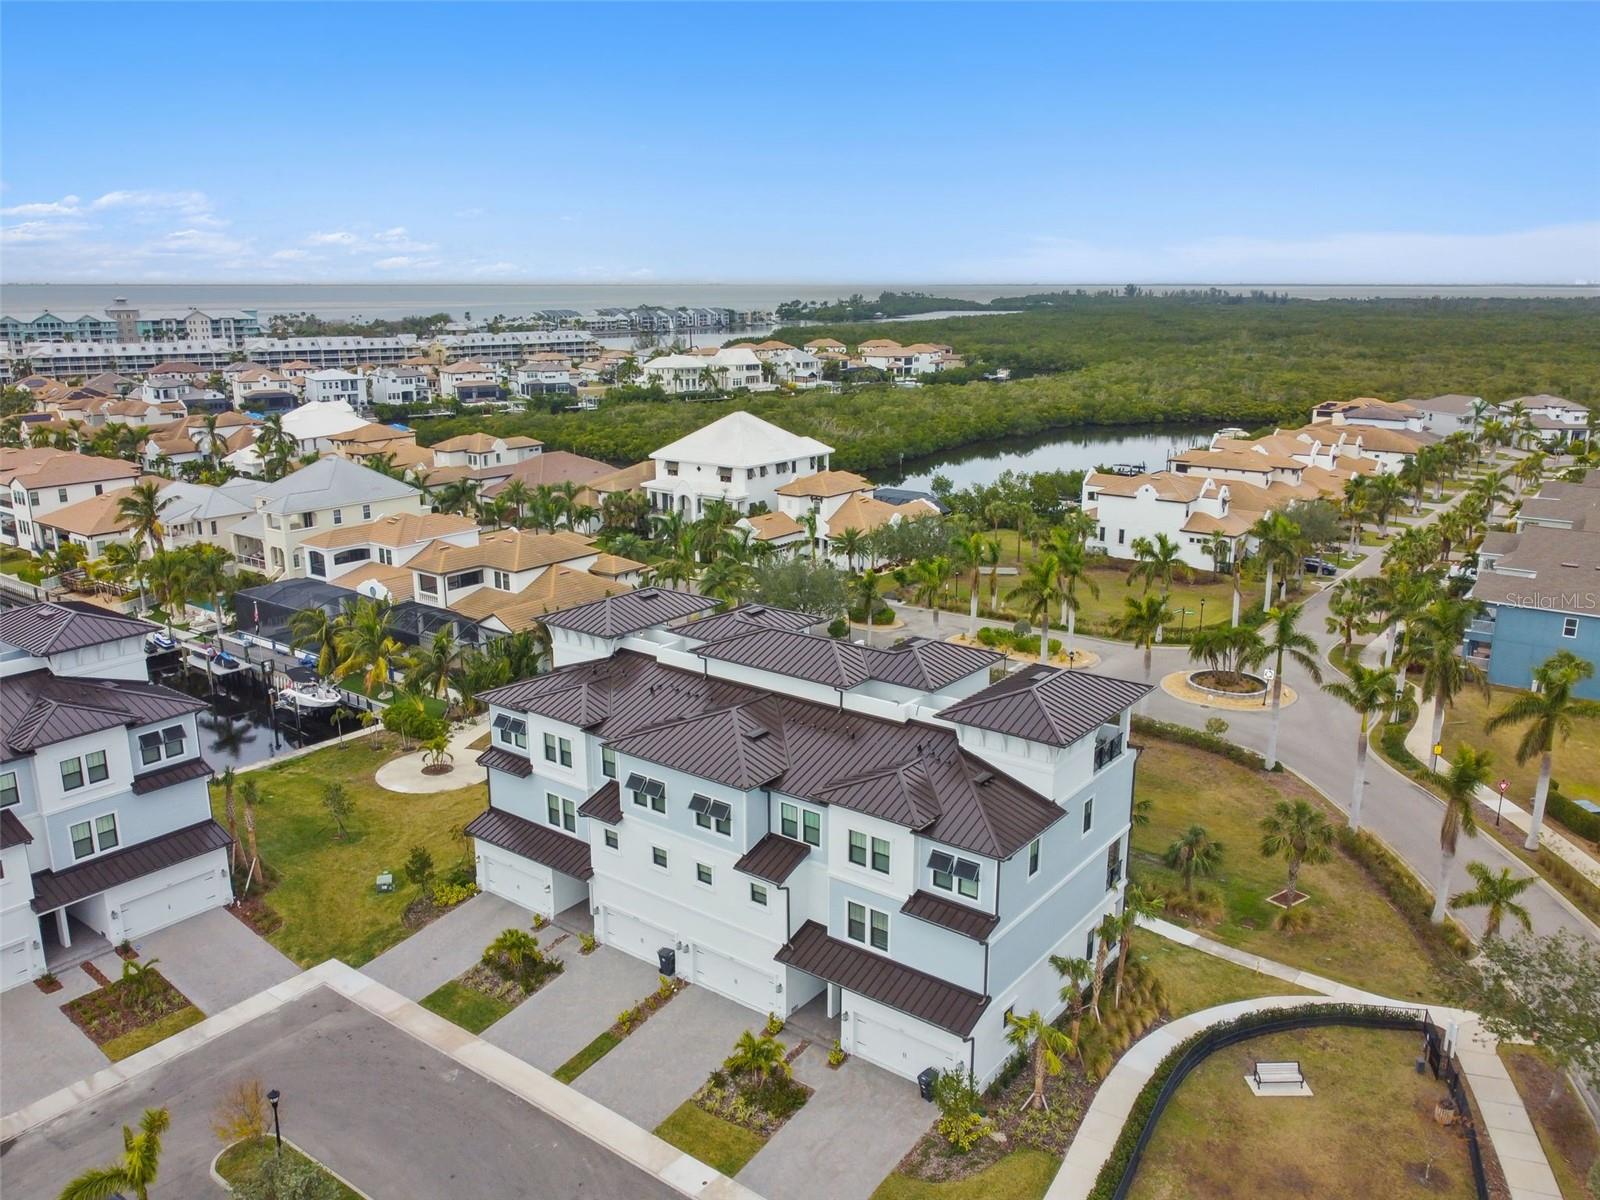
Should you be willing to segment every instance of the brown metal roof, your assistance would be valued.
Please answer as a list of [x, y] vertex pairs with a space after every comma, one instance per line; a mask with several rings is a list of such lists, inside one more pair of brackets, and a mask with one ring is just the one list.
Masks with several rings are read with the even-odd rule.
[[144, 725], [205, 710], [206, 703], [171, 689], [143, 682], [106, 679], [60, 678], [43, 669], [7, 678], [0, 690], [0, 759], [30, 753], [39, 747], [114, 727]]
[[41, 603], [0, 611], [0, 641], [38, 657], [136, 637], [141, 638], [158, 628], [154, 624], [101, 612], [91, 613], [56, 603]]
[[38, 913], [46, 913], [138, 878], [201, 856], [214, 850], [227, 848], [232, 842], [225, 828], [210, 819], [60, 871], [45, 870], [34, 873], [32, 879], [35, 894], [31, 907]]
[[537, 824], [503, 810], [491, 807], [483, 812], [466, 827], [466, 834], [585, 881], [593, 874], [588, 844], [550, 827]]
[[603, 785], [580, 806], [578, 811], [582, 815], [609, 825], [618, 825], [622, 818], [619, 783], [615, 780], [610, 780]]
[[0, 849], [7, 849], [22, 845], [31, 844], [34, 840], [31, 834], [14, 813], [8, 808], [0, 811]]
[[[934, 691], [993, 665], [1003, 657], [996, 651], [913, 637], [891, 648], [864, 647], [824, 635], [806, 633], [790, 628], [747, 627], [742, 636], [730, 625], [727, 634], [696, 651], [703, 657], [725, 661], [846, 690], [873, 679], [923, 691]], [[698, 637], [692, 625], [686, 632]], [[706, 623], [722, 621], [721, 616]]]
[[826, 927], [815, 921], [807, 921], [787, 944], [778, 951], [774, 959], [963, 1037], [970, 1033], [987, 1006], [988, 998], [914, 969], [852, 943], [829, 936]]
[[528, 778], [532, 772], [531, 761], [526, 757], [498, 747], [491, 747], [480, 754], [477, 759], [477, 763], [489, 769], [496, 770], [522, 778]]
[[739, 636], [759, 629], [795, 631], [805, 630], [819, 624], [823, 618], [796, 610], [755, 604], [743, 604], [727, 612], [703, 617], [680, 627], [676, 630], [684, 636], [706, 642], [714, 642], [728, 637]]
[[960, 903], [924, 890], [918, 890], [910, 896], [900, 910], [904, 914], [938, 925], [980, 942], [985, 941], [998, 923], [998, 918], [995, 914]]
[[923, 638], [909, 638], [897, 645], [886, 648], [863, 648], [869, 674], [874, 679], [924, 691], [937, 691], [954, 682], [986, 669], [1001, 661], [1004, 656], [998, 651]]
[[770, 832], [763, 837], [734, 864], [736, 870], [779, 885], [783, 884], [789, 876], [809, 855], [811, 848], [804, 843]]
[[701, 714], [608, 740], [614, 751], [747, 791], [765, 785], [780, 776], [787, 766], [782, 733], [782, 722], [774, 702], [763, 698], [742, 705]]
[[719, 602], [713, 598], [653, 587], [601, 599], [549, 614], [545, 618], [546, 625], [604, 638], [619, 638], [644, 629], [678, 620], [716, 608]]
[[1152, 690], [1147, 684], [1077, 671], [1058, 670], [1034, 663], [939, 713], [943, 719], [1055, 746], [1070, 745], [1102, 724], [1114, 721]]
[[204, 779], [212, 776], [213, 770], [203, 758], [195, 758], [167, 767], [135, 776], [132, 781], [131, 789], [135, 795], [140, 795], [195, 779]]

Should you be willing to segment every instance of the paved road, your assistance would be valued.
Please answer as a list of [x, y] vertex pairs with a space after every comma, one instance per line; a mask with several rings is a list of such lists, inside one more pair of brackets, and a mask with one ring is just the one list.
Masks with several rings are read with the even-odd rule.
[[9, 1197], [50, 1197], [84, 1167], [112, 1159], [121, 1151], [121, 1124], [135, 1124], [145, 1106], [167, 1105], [173, 1122], [164, 1144], [159, 1195], [202, 1198], [218, 1194], [206, 1171], [219, 1146], [208, 1125], [217, 1099], [233, 1082], [253, 1078], [283, 1091], [283, 1133], [369, 1194], [378, 1198], [427, 1197], [672, 1197], [676, 1192], [545, 1114], [326, 989], [319, 991], [149, 1072], [0, 1149], [0, 1192]]

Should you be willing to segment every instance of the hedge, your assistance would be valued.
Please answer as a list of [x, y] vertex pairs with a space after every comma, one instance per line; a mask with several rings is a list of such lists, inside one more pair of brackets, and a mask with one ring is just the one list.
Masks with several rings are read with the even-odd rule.
[[[1265, 770], [1265, 760], [1261, 755], [1208, 732], [1135, 714], [1131, 719], [1131, 728], [1134, 733], [1176, 742], [1217, 754], [1247, 768], [1260, 771]], [[1272, 769], [1280, 773], [1283, 768], [1281, 762]]]
[[1547, 798], [1547, 813], [1574, 833], [1591, 841], [1600, 842], [1600, 814], [1590, 813], [1560, 792], [1556, 782], [1552, 779]]
[[1353, 831], [1347, 825], [1338, 827], [1337, 836], [1341, 847], [1368, 871], [1423, 940], [1461, 958], [1469, 958], [1475, 952], [1471, 936], [1452, 918], [1447, 918], [1443, 925], [1435, 925], [1431, 919], [1434, 897], [1409, 868], [1382, 842], [1367, 830]]

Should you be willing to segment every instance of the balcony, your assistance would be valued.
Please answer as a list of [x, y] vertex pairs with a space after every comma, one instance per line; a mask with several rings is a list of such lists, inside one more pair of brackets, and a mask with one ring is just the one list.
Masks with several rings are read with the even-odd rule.
[[1094, 752], [1094, 771], [1099, 772], [1121, 755], [1124, 749], [1124, 739], [1120, 732], [1112, 737], [1104, 737], [1097, 739]]
[[1479, 640], [1483, 641], [1492, 640], [1496, 622], [1492, 615], [1474, 620], [1469, 625], [1467, 631], [1467, 640]]

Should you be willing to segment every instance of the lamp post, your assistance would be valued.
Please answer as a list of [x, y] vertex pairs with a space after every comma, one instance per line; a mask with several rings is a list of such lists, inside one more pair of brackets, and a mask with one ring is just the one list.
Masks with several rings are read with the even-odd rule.
[[1199, 603], [1199, 616], [1197, 628], [1203, 628], [1204, 624], [1204, 612], [1206, 601], [1206, 597], [1202, 596]]
[[281, 1149], [282, 1145], [281, 1130], [279, 1119], [279, 1111], [280, 1093], [278, 1089], [274, 1088], [267, 1093], [267, 1098], [272, 1109], [273, 1115], [275, 1142], [275, 1156], [281, 1160]]

